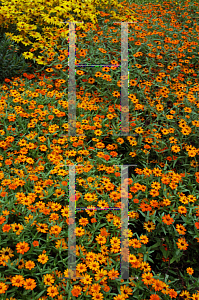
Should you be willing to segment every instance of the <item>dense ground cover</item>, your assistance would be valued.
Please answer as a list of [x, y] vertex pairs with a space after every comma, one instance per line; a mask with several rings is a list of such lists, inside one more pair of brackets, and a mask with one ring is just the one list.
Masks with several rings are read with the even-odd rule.
[[[199, 299], [199, 269], [198, 265], [199, 217], [198, 193], [199, 177], [198, 165], [199, 145], [198, 137], [199, 129], [199, 101], [198, 97], [199, 85], [198, 67], [199, 45], [198, 3], [188, 1], [184, 2], [140, 3], [131, 2], [131, 8], [135, 13], [137, 21], [128, 25], [129, 101], [130, 132], [128, 136], [119, 136], [121, 107], [120, 100], [121, 83], [119, 67], [109, 65], [121, 65], [121, 26], [110, 19], [108, 9], [100, 11], [98, 28], [94, 29], [91, 22], [86, 31], [76, 25], [76, 64], [107, 65], [106, 67], [76, 67], [76, 136], [68, 136], [68, 43], [63, 37], [49, 49], [38, 54], [48, 59], [45, 66], [33, 62], [30, 71], [13, 78], [6, 78], [0, 87], [1, 92], [0, 107], [1, 112], [0, 127], [0, 271], [0, 300], [41, 299], [106, 299], [121, 300], [126, 298], [143, 300], [176, 299]], [[75, 216], [76, 234], [76, 260], [77, 276], [83, 279], [68, 279], [68, 228], [73, 222], [69, 216], [69, 165], [76, 165], [76, 212]], [[128, 183], [128, 211], [129, 279], [120, 279], [121, 197], [126, 195], [124, 186]], [[130, 165], [127, 180], [121, 183], [122, 165]]]

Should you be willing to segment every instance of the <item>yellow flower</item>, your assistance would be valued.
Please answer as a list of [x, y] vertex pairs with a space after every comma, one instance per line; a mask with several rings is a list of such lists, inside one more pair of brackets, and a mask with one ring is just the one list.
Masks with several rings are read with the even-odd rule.
[[33, 58], [33, 53], [29, 52], [24, 52], [23, 55], [25, 59], [28, 59], [31, 58], [29, 59]]
[[139, 134], [142, 133], [143, 133], [144, 129], [143, 131], [142, 127], [139, 127], [135, 129], [135, 132]]
[[40, 255], [39, 255], [37, 260], [39, 260], [37, 261], [43, 264], [45, 264], [48, 260], [48, 256], [44, 255], [46, 254], [42, 254]]
[[194, 272], [195, 271], [191, 268], [187, 268], [186, 270], [189, 275], [192, 275]]
[[100, 136], [102, 133], [102, 131], [100, 130], [96, 130], [94, 131], [95, 135], [96, 135]]
[[96, 237], [96, 242], [97, 240], [98, 244], [102, 245], [106, 243], [106, 237], [99, 235]]
[[155, 229], [155, 225], [152, 221], [148, 221], [146, 224], [145, 222], [143, 228], [147, 230], [149, 232]]
[[39, 58], [34, 60], [39, 64], [47, 65], [46, 64], [48, 63], [44, 61], [46, 60], [46, 58], [42, 56], [38, 56], [38, 57]]
[[19, 42], [23, 40], [23, 37], [19, 36], [12, 36], [12, 40], [16, 41], [14, 42]]

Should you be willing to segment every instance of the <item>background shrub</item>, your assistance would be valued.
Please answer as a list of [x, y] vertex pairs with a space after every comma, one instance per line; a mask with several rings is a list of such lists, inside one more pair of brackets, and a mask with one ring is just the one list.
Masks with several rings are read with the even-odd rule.
[[[69, 28], [68, 23], [63, 24], [63, 21], [83, 21], [84, 24], [77, 23], [75, 25], [85, 30], [91, 22], [94, 27], [98, 20], [97, 16], [100, 14], [99, 10], [105, 8], [110, 11], [112, 17], [115, 21], [128, 20], [135, 20], [133, 11], [129, 11], [128, 8], [124, 10], [123, 2], [119, 2], [115, 0], [108, 1], [102, 0], [67, 1], [63, 1], [58, 6], [56, 0], [49, 1], [44, 4], [39, 0], [30, 2], [26, 0], [21, 1], [17, 0], [14, 2], [10, 2], [6, 0], [2, 0], [0, 6], [0, 27], [3, 26], [6, 28], [6, 36], [17, 43], [21, 43], [27, 47], [26, 52], [22, 54], [26, 58], [43, 65], [46, 63], [41, 58], [40, 51], [45, 48], [49, 49], [56, 44], [60, 43], [59, 36], [67, 38], [69, 37]], [[12, 30], [10, 31], [10, 25], [13, 24]]]
[[25, 60], [25, 59], [22, 54], [21, 54], [17, 51], [19, 50], [16, 44], [4, 35], [6, 34], [4, 33], [0, 35], [0, 82], [3, 83], [5, 79], [6, 78], [7, 78], [11, 79], [12, 77], [19, 76], [25, 72], [29, 71], [29, 65]]

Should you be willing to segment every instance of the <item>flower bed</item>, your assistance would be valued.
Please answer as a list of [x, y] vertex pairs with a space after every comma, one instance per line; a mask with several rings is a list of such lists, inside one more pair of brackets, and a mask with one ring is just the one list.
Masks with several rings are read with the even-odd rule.
[[[76, 136], [69, 136], [68, 97], [68, 45], [65, 38], [61, 38], [54, 48], [44, 50], [40, 55], [45, 65], [40, 65], [19, 77], [6, 78], [1, 85], [0, 114], [0, 181], [0, 300], [41, 299], [85, 299], [100, 300], [105, 299], [122, 300], [126, 299], [153, 300], [166, 299], [199, 299], [199, 269], [198, 265], [199, 219], [198, 191], [199, 177], [198, 165], [199, 145], [197, 137], [199, 132], [198, 65], [199, 46], [197, 15], [198, 3], [188, 1], [184, 3], [130, 4], [138, 20], [128, 25], [128, 62], [129, 66], [128, 91], [129, 107], [124, 109], [121, 105], [121, 70], [117, 65], [121, 65], [121, 26], [109, 18], [109, 12], [101, 12], [96, 30], [91, 23], [85, 31], [76, 25]], [[129, 130], [125, 128], [127, 135], [120, 135], [121, 125], [121, 114], [129, 111]], [[70, 275], [69, 266], [73, 265], [71, 250], [75, 252], [76, 279]], [[78, 67], [77, 65], [107, 65], [103, 67]], [[122, 230], [128, 224], [128, 231]], [[121, 266], [126, 266], [125, 273]], [[130, 166], [124, 170], [124, 165]]]

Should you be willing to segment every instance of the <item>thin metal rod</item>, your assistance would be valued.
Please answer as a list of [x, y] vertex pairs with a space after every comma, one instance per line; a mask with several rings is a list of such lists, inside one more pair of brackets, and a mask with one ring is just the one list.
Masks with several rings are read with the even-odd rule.
[[120, 65], [74, 65], [78, 67], [80, 66], [84, 67], [85, 66], [91, 67], [96, 66], [108, 67], [111, 66], [109, 67], [122, 66]]

